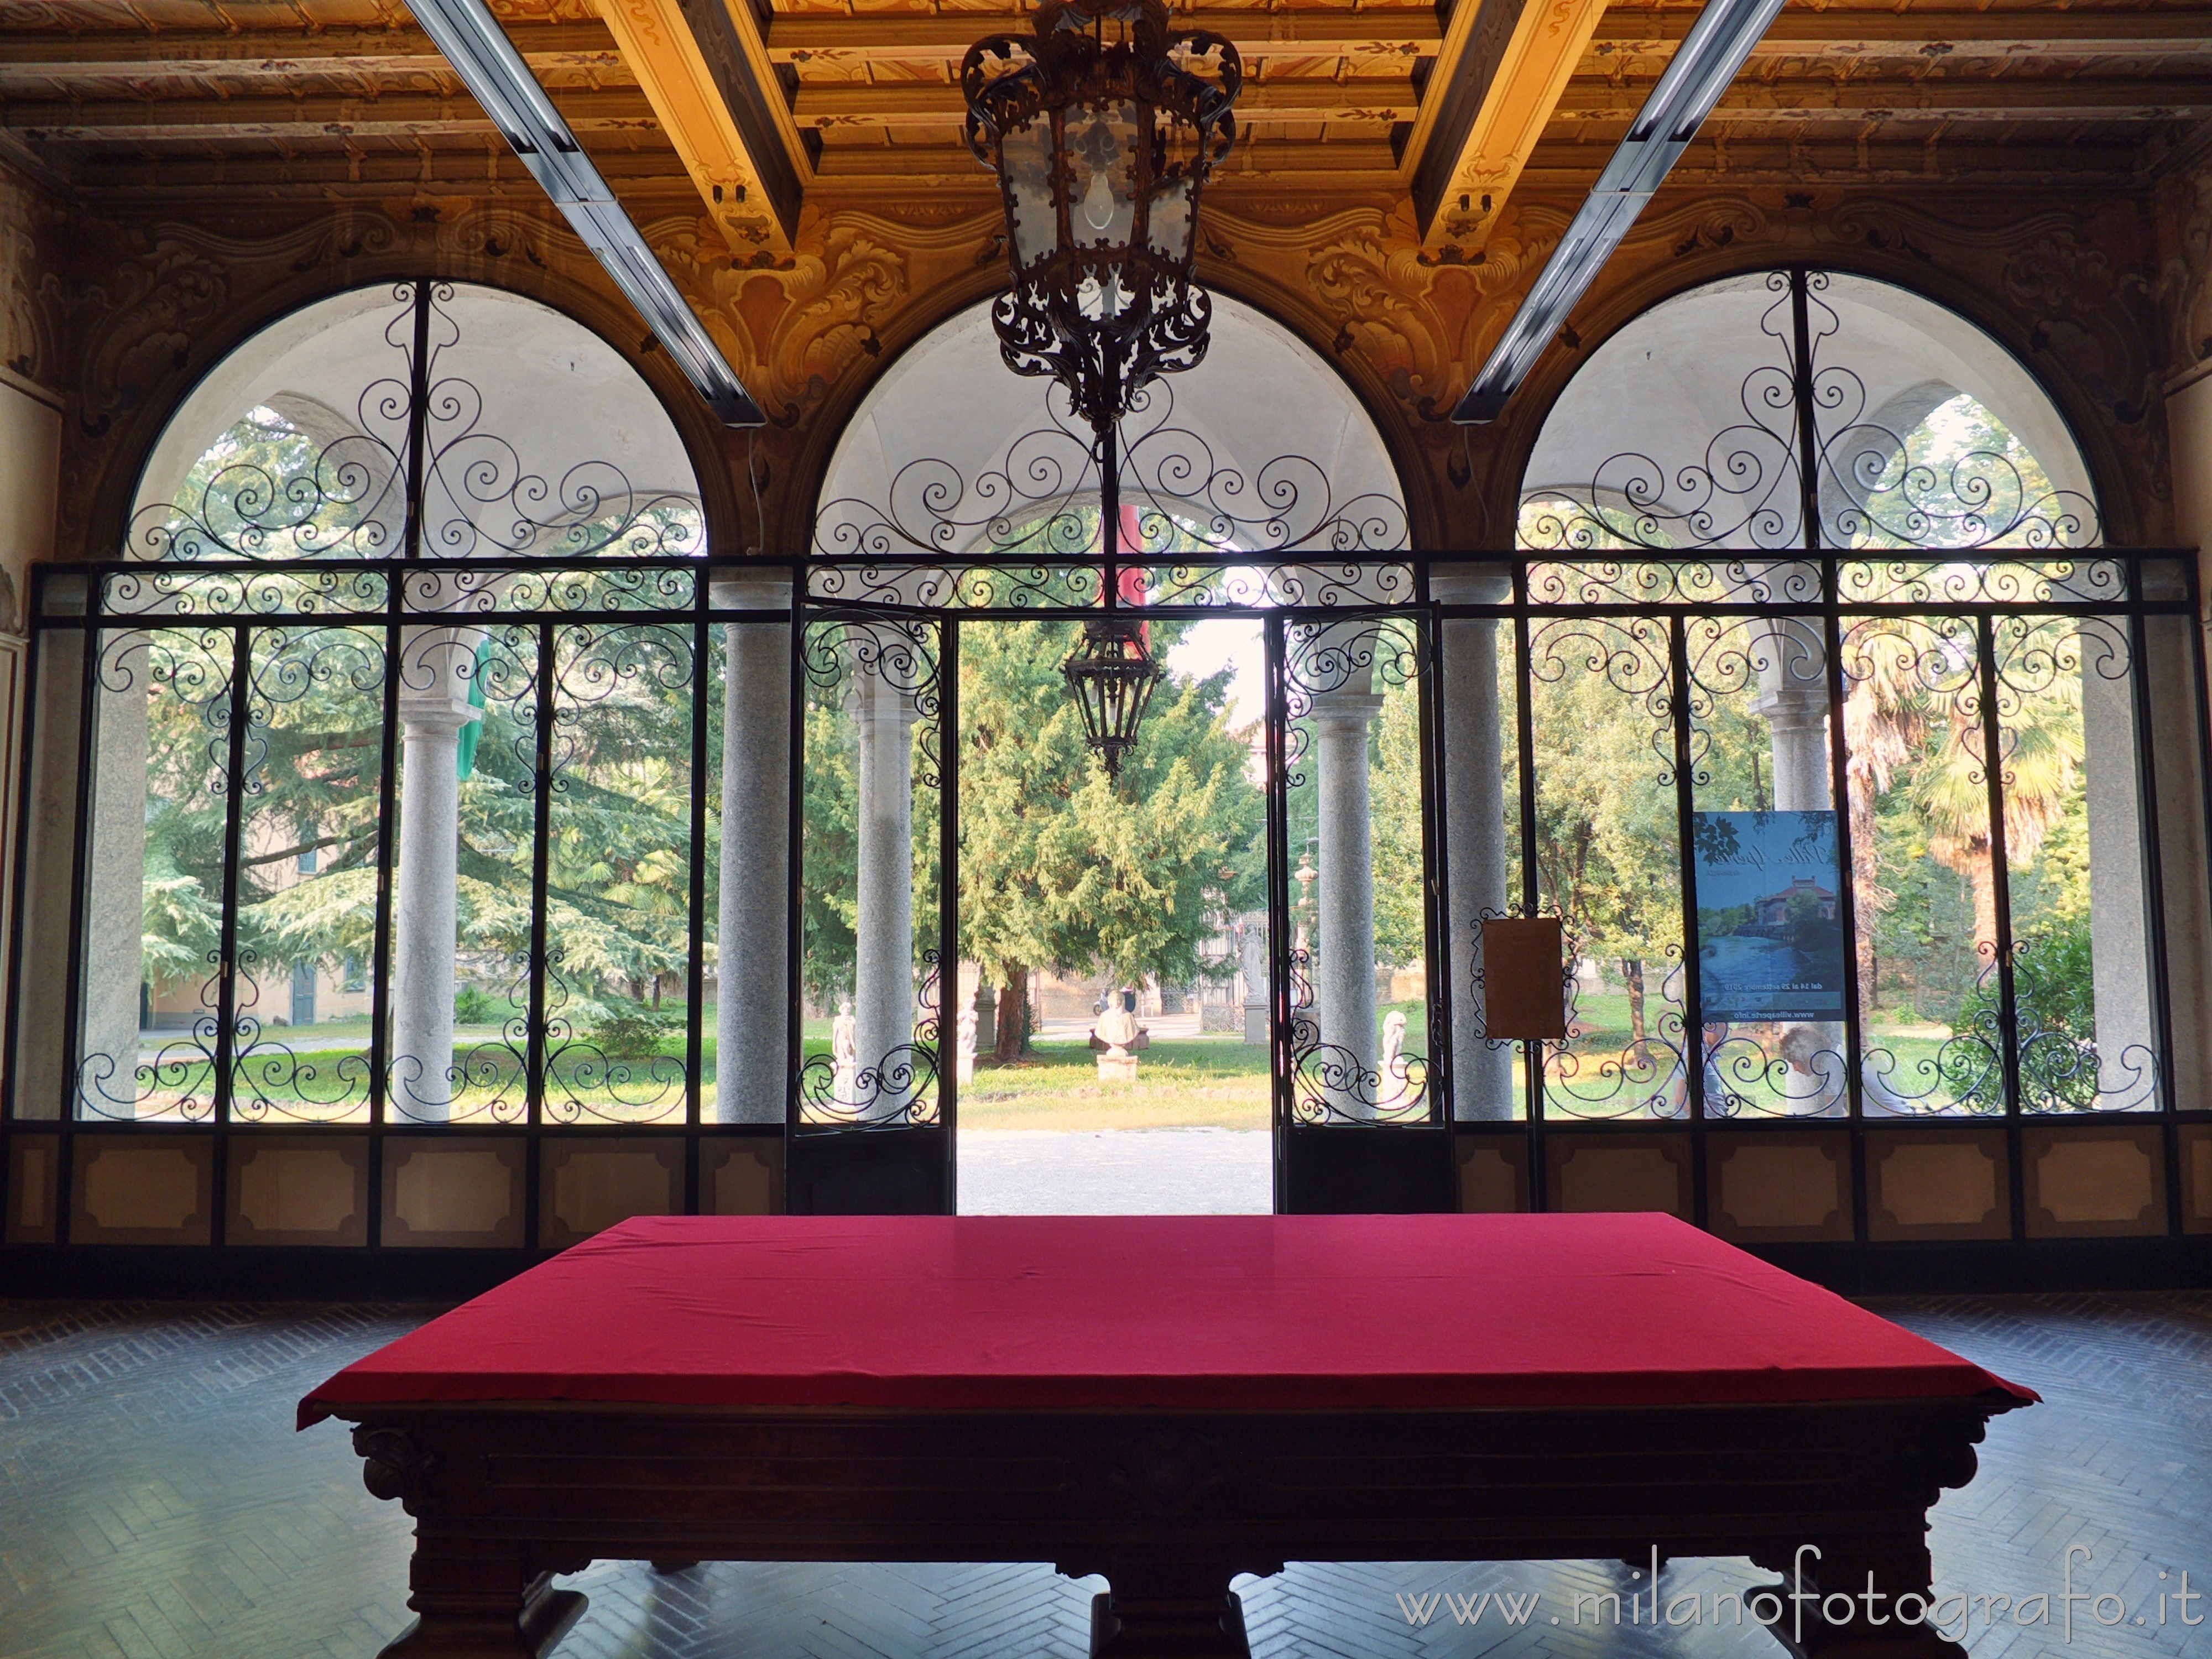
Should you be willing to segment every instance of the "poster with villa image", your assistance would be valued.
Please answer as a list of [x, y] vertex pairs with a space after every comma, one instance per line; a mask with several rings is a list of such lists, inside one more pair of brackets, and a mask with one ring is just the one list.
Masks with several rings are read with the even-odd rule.
[[1844, 951], [1836, 817], [1832, 811], [1698, 812], [1692, 815], [1703, 1017], [1707, 1024], [1841, 1021], [1844, 1010]]

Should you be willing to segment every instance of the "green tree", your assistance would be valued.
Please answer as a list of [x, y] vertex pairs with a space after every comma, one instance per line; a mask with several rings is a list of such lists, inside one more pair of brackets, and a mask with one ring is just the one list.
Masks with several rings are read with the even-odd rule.
[[[963, 629], [961, 660], [962, 951], [1008, 991], [1001, 1004], [1001, 1057], [1023, 1040], [1028, 976], [1036, 968], [1188, 981], [1199, 972], [1198, 951], [1224, 915], [1256, 906], [1263, 891], [1263, 799], [1249, 775], [1250, 745], [1225, 720], [1230, 676], [1173, 677], [1156, 692], [1134, 751], [1111, 781], [1085, 744], [1080, 714], [1058, 669], [1079, 640], [1078, 624], [1026, 621]], [[1150, 645], [1164, 657], [1182, 630], [1155, 623]]]
[[[1188, 981], [1200, 971], [1199, 950], [1224, 915], [1257, 905], [1263, 890], [1263, 799], [1249, 775], [1250, 746], [1225, 720], [1230, 676], [1172, 677], [1157, 690], [1134, 751], [1110, 781], [1085, 744], [1080, 714], [1058, 669], [1079, 640], [1079, 623], [1038, 621], [966, 623], [961, 632], [958, 732], [962, 954], [1001, 988], [998, 1055], [1012, 1060], [1025, 1043], [1030, 976], [1041, 969]], [[810, 991], [818, 996], [845, 983], [853, 957], [856, 803], [848, 716], [826, 696], [806, 711], [805, 947]], [[939, 825], [926, 796], [915, 817], [917, 918], [934, 904]], [[1155, 623], [1151, 644], [1156, 657], [1170, 650], [1179, 629]], [[927, 759], [928, 737], [917, 727], [918, 756]]]

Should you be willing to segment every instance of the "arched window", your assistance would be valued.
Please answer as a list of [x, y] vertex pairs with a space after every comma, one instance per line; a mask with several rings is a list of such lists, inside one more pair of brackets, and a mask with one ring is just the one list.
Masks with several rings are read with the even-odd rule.
[[1593, 351], [1548, 415], [1524, 477], [1518, 539], [1530, 550], [2055, 550], [2096, 545], [2100, 525], [2088, 471], [2059, 413], [2030, 374], [1998, 343], [1955, 313], [1904, 289], [1852, 274], [1778, 270], [1725, 279], [1673, 296], [1638, 318]]
[[2152, 1109], [2165, 1068], [2152, 937], [2158, 903], [2148, 750], [2152, 678], [2187, 673], [2171, 563], [2102, 552], [2095, 495], [2081, 453], [2050, 398], [2009, 353], [1959, 315], [1900, 288], [1856, 276], [1796, 268], [1710, 283], [1657, 304], [1595, 349], [1547, 415], [1524, 476], [1518, 527], [1530, 620], [1522, 684], [1534, 759], [1527, 788], [1543, 908], [1560, 915], [1577, 958], [1574, 1034], [1547, 1054], [1547, 1099], [1566, 1115], [1820, 1115], [1908, 1116]]
[[682, 1116], [696, 1071], [659, 1052], [663, 998], [694, 998], [702, 962], [687, 919], [706, 882], [698, 792], [704, 684], [718, 660], [701, 651], [705, 544], [697, 481], [675, 427], [647, 384], [599, 336], [540, 303], [485, 287], [421, 281], [335, 295], [279, 320], [232, 352], [176, 410], [146, 465], [125, 557], [80, 577], [84, 629], [56, 637], [85, 651], [89, 726], [73, 1105], [82, 1117], [240, 1122], [511, 1121], [532, 1111], [630, 1122]]
[[336, 295], [288, 316], [244, 343], [200, 383], [172, 417], [143, 469], [125, 557], [173, 560], [697, 555], [705, 551], [697, 483], [677, 431], [653, 392], [605, 342], [569, 318], [526, 297], [478, 285], [413, 283]]

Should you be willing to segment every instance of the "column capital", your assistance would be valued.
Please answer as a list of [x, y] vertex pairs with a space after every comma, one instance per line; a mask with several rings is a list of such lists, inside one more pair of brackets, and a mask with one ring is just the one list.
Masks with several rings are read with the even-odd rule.
[[726, 567], [710, 567], [708, 578], [710, 603], [717, 610], [788, 611], [792, 601], [793, 582], [787, 569], [776, 566], [776, 574], [757, 573]]
[[1504, 605], [1511, 597], [1511, 567], [1505, 562], [1490, 562], [1431, 565], [1429, 574], [1429, 595], [1433, 601], [1448, 605]]
[[1316, 693], [1310, 699], [1310, 714], [1317, 720], [1366, 725], [1381, 711], [1386, 699], [1382, 694], [1348, 691]]
[[402, 696], [398, 704], [404, 732], [408, 736], [436, 737], [456, 736], [462, 726], [481, 720], [483, 710], [464, 697], [429, 696]]

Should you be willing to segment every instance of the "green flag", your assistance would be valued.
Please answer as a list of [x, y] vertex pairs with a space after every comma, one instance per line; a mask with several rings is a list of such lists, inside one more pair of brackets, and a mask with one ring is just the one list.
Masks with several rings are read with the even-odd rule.
[[[471, 776], [483, 722], [480, 718], [461, 727], [457, 738], [457, 774], [459, 780], [465, 781]], [[484, 683], [485, 668], [490, 658], [491, 641], [488, 636], [479, 642], [475, 657], [475, 668], [470, 678], [468, 702], [474, 708], [481, 711], [485, 706]]]

